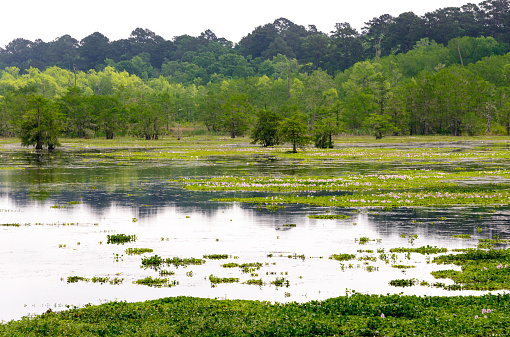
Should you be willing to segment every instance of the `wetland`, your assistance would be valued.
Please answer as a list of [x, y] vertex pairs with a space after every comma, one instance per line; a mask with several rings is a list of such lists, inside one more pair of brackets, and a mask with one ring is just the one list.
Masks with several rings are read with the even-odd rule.
[[510, 272], [510, 229], [510, 170], [507, 138], [389, 138], [374, 143], [355, 138], [337, 139], [335, 149], [310, 149], [293, 154], [286, 147], [264, 148], [249, 144], [248, 140], [204, 137], [182, 141], [164, 140], [153, 142], [126, 140], [109, 143], [102, 141], [63, 141], [63, 147], [51, 153], [22, 148], [5, 141], [0, 142], [0, 250], [3, 262], [0, 272], [0, 289], [3, 305], [0, 309], [0, 320], [7, 321], [28, 315], [114, 301], [132, 302], [182, 296], [234, 300], [254, 300], [283, 303], [321, 301], [352, 294], [379, 295], [393, 294], [446, 297], [505, 293], [510, 287], [506, 274]]

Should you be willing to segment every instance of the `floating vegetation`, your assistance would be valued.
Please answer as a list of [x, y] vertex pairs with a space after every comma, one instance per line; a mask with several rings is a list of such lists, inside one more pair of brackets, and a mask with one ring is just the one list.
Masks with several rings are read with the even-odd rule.
[[107, 235], [107, 244], [122, 244], [130, 242], [135, 242], [137, 238], [136, 235], [116, 234], [112, 235]]
[[385, 207], [389, 206], [394, 207], [427, 207], [436, 206], [440, 207], [449, 206], [502, 205], [510, 203], [510, 192], [505, 190], [493, 191], [472, 190], [466, 191], [459, 189], [443, 189], [434, 192], [422, 191], [391, 192], [369, 193], [358, 193], [328, 196], [314, 196], [316, 195], [298, 196], [280, 195], [268, 197], [223, 198], [213, 198], [212, 201], [227, 202], [239, 202], [269, 204], [307, 204], [325, 207]]
[[160, 276], [170, 276], [175, 275], [175, 272], [173, 271], [164, 270], [160, 270], [159, 273]]
[[294, 224], [283, 224], [282, 227], [295, 227], [298, 225]]
[[89, 279], [84, 277], [78, 276], [70, 276], [68, 277], [67, 278], [67, 283], [78, 283], [76, 282], [81, 281], [88, 282], [89, 280]]
[[272, 284], [276, 286], [277, 287], [282, 287], [284, 286], [288, 288], [290, 285], [290, 283], [288, 279], [282, 277], [280, 278], [276, 278], [275, 280], [271, 281], [270, 280], [270, 284]]
[[296, 253], [286, 256], [291, 259], [300, 259], [304, 261], [305, 259], [305, 255], [303, 254], [297, 254]]
[[262, 263], [258, 262], [254, 262], [250, 263], [245, 263], [241, 264], [235, 263], [230, 263], [222, 264], [221, 267], [226, 268], [240, 268], [243, 273], [252, 273], [255, 271], [260, 269], [263, 265]]
[[154, 256], [142, 258], [142, 268], [151, 268], [156, 270], [160, 268], [164, 264], [168, 265], [172, 265], [176, 267], [183, 266], [185, 267], [189, 265], [200, 265], [205, 263], [205, 260], [201, 259], [191, 258], [182, 258], [176, 257], [163, 259], [163, 258], [155, 254]]
[[235, 283], [239, 282], [239, 278], [221, 278], [214, 276], [211, 274], [209, 277], [209, 281], [210, 281], [212, 286], [222, 283]]
[[493, 239], [479, 239], [478, 241], [477, 248], [482, 249], [488, 249], [495, 248], [497, 244], [510, 244], [510, 240], [501, 239], [498, 237], [497, 237]]
[[243, 284], [254, 285], [262, 286], [264, 285], [264, 281], [263, 283], [262, 279], [250, 279], [244, 282], [243, 283]]
[[267, 205], [265, 208], [268, 210], [273, 211], [273, 212], [280, 209], [285, 209], [286, 207], [287, 206], [277, 205]]
[[18, 223], [6, 223], [4, 224], [0, 224], [0, 226], [11, 227], [18, 227], [22, 226]]
[[389, 283], [389, 285], [396, 287], [410, 287], [416, 285], [418, 282], [419, 281], [413, 278], [411, 279], [399, 279], [391, 280]]
[[342, 214], [327, 214], [323, 215], [309, 215], [308, 217], [311, 219], [323, 219], [328, 220], [343, 219], [347, 219], [351, 217], [351, 216], [346, 215]]
[[459, 234], [457, 235], [453, 235], [454, 238], [467, 239], [471, 239], [471, 235], [469, 234]]
[[50, 208], [57, 209], [65, 209], [70, 208], [66, 205], [61, 205], [58, 204], [50, 206]]
[[436, 246], [431, 247], [433, 246], [426, 245], [428, 246], [424, 246], [417, 248], [403, 248], [405, 247], [397, 248], [391, 248], [390, 251], [392, 253], [419, 253], [424, 255], [426, 254], [428, 255], [433, 254], [446, 253], [448, 250], [445, 248], [439, 248]]
[[411, 269], [416, 267], [413, 265], [393, 265], [390, 267], [398, 269]]
[[353, 254], [334, 254], [330, 256], [329, 259], [333, 259], [339, 261], [346, 261], [351, 260], [356, 258], [357, 257]]
[[146, 268], [158, 269], [162, 266], [161, 265], [165, 263], [165, 260], [161, 257], [157, 255], [153, 255], [155, 256], [147, 257], [143, 257], [141, 263], [143, 268], [148, 269]]
[[358, 261], [368, 261], [375, 262], [377, 261], [377, 257], [373, 256], [365, 255], [367, 256], [358, 257]]
[[459, 254], [452, 254], [435, 257], [433, 262], [439, 264], [452, 264], [461, 266], [461, 271], [455, 270], [447, 270], [435, 271], [431, 274], [437, 278], [448, 278], [453, 280], [457, 285], [461, 285], [462, 289], [471, 290], [506, 290], [510, 289], [510, 254], [510, 249], [501, 249], [497, 250], [493, 249], [487, 250], [475, 249]]
[[366, 244], [370, 242], [368, 241], [375, 241], [375, 239], [372, 239], [372, 240], [367, 237], [362, 237], [358, 239], [357, 237], [355, 240], [355, 242], [359, 242], [360, 245]]
[[189, 265], [201, 265], [205, 263], [205, 260], [201, 259], [191, 258], [184, 258], [172, 257], [174, 258], [169, 258], [164, 261], [169, 265], [171, 264], [176, 267], [183, 266], [185, 267]]
[[[465, 173], [442, 172], [427, 170], [410, 170], [394, 172], [387, 174], [354, 174], [337, 177], [317, 176], [298, 177], [294, 176], [276, 177], [241, 177], [227, 176], [202, 179], [192, 179], [186, 178], [173, 181], [182, 183], [185, 188], [189, 190], [222, 191], [269, 191], [278, 192], [287, 191], [291, 192], [298, 191], [353, 191], [383, 189], [401, 189], [458, 186], [453, 180], [465, 180], [472, 177]], [[473, 176], [479, 177], [479, 174], [472, 173]]]
[[212, 254], [208, 255], [203, 255], [203, 258], [206, 259], [217, 260], [224, 259], [228, 259], [229, 257], [229, 255], [225, 254]]
[[161, 287], [171, 287], [175, 286], [179, 284], [179, 282], [175, 280], [170, 281], [169, 279], [165, 278], [153, 278], [149, 275], [148, 277], [134, 281], [132, 282], [135, 284], [143, 285], [147, 286], [160, 288]]
[[125, 250], [125, 253], [128, 255], [141, 255], [147, 253], [152, 253], [153, 251], [153, 249], [147, 248], [129, 248]]

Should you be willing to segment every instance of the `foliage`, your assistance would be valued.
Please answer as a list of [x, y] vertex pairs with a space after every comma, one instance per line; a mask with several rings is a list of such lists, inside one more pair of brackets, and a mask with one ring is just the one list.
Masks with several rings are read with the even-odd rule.
[[136, 303], [114, 302], [83, 308], [75, 308], [57, 313], [49, 311], [42, 315], [0, 325], [0, 334], [8, 336], [33, 336], [50, 335], [56, 337], [74, 335], [98, 336], [111, 335], [135, 336], [160, 334], [169, 335], [224, 335], [235, 336], [258, 335], [290, 336], [349, 335], [447, 335], [486, 335], [487, 333], [505, 335], [510, 326], [506, 309], [510, 301], [510, 296], [506, 294], [480, 296], [428, 297], [390, 295], [385, 296], [355, 294], [349, 297], [341, 297], [304, 303], [271, 304], [266, 302], [217, 300], [186, 297], [176, 297]]
[[122, 244], [131, 242], [135, 242], [137, 238], [136, 239], [136, 235], [116, 234], [112, 235], [107, 235], [107, 244]]
[[353, 254], [333, 254], [333, 255], [329, 257], [329, 259], [333, 259], [339, 261], [346, 261], [354, 259], [356, 256]]
[[139, 255], [147, 253], [152, 253], [153, 251], [153, 249], [147, 248], [129, 248], [124, 252], [128, 255]]
[[55, 105], [49, 100], [41, 96], [37, 95], [28, 97], [28, 110], [24, 116], [21, 124], [20, 131], [21, 144], [24, 146], [28, 146], [35, 145], [35, 149], [41, 149], [46, 145], [50, 150], [60, 145], [58, 139], [62, 125], [60, 120], [60, 116], [56, 111]]
[[270, 110], [261, 110], [257, 115], [258, 119], [253, 129], [252, 128], [251, 138], [253, 139], [253, 143], [260, 143], [264, 147], [273, 146], [279, 144], [279, 138], [278, 125], [282, 118], [280, 115]]
[[280, 122], [279, 127], [279, 131], [282, 141], [291, 143], [293, 148], [292, 152], [297, 154], [297, 147], [303, 147], [309, 143], [309, 138], [306, 134], [307, 129], [306, 125], [302, 120], [301, 116], [295, 113], [291, 118], [287, 118]]
[[332, 118], [325, 118], [316, 124], [313, 130], [314, 141], [317, 148], [333, 148], [334, 146], [332, 139], [332, 136], [337, 134], [340, 132], [340, 128], [336, 125], [336, 121]]

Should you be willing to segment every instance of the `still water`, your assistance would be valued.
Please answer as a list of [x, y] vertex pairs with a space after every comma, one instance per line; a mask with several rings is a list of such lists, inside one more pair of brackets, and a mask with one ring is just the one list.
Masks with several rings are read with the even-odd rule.
[[[423, 286], [396, 288], [387, 283], [393, 279], [413, 278], [431, 283], [436, 281], [429, 273], [434, 270], [457, 268], [427, 263], [427, 256], [398, 254], [390, 265], [378, 259], [379, 253], [397, 247], [419, 247], [427, 245], [450, 248], [475, 247], [477, 238], [510, 238], [508, 209], [500, 208], [489, 214], [482, 208], [406, 208], [383, 211], [379, 209], [333, 209], [294, 204], [272, 211], [257, 205], [213, 202], [212, 197], [250, 195], [242, 192], [228, 193], [190, 192], [169, 181], [180, 177], [203, 177], [227, 175], [333, 175], [348, 172], [369, 173], [387, 169], [402, 169], [406, 164], [343, 163], [325, 162], [320, 164], [262, 158], [240, 159], [213, 158], [206, 160], [115, 161], [64, 150], [53, 154], [38, 154], [20, 150], [0, 153], [0, 174], [0, 320], [6, 321], [30, 314], [40, 314], [49, 309], [62, 311], [68, 306], [80, 306], [116, 300], [139, 301], [171, 296], [191, 296], [215, 298], [302, 302], [340, 296], [353, 291], [374, 294], [398, 293], [424, 295], [482, 294], [470, 291], [454, 292]], [[211, 254], [228, 254], [227, 260], [207, 260], [204, 265], [164, 268], [176, 272], [170, 279], [179, 282], [172, 288], [153, 288], [132, 283], [147, 276], [160, 277], [157, 271], [141, 268], [141, 258], [156, 255], [163, 257], [198, 258]], [[68, 276], [123, 278], [122, 284], [114, 285], [88, 282], [66, 283]], [[259, 262], [264, 265], [251, 275], [236, 268], [221, 268], [227, 262]], [[107, 235], [121, 234], [137, 236], [136, 242], [122, 245], [107, 244]], [[323, 214], [327, 211], [351, 216], [342, 220], [311, 220], [309, 214]], [[328, 258], [333, 254], [346, 254], [369, 258], [341, 263]], [[209, 275], [239, 279], [239, 283], [211, 285]], [[125, 253], [126, 248], [153, 248], [153, 253], [132, 256]], [[278, 287], [269, 282], [283, 277], [289, 286]], [[262, 279], [264, 286], [242, 284], [249, 279]], [[391, 264], [414, 265], [414, 268], [403, 270], [392, 268]], [[454, 234], [471, 234], [472, 240], [453, 239]], [[362, 246], [359, 242], [362, 236], [371, 240]], [[477, 227], [485, 228], [480, 234]]]

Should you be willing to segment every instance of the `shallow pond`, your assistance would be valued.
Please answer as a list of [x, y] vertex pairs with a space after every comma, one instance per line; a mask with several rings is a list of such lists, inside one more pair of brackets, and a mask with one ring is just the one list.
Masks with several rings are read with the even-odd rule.
[[[430, 275], [430, 271], [451, 268], [430, 263], [430, 256], [417, 254], [389, 254], [390, 248], [432, 246], [451, 248], [475, 247], [479, 238], [510, 238], [508, 225], [510, 218], [508, 207], [395, 208], [390, 210], [362, 208], [341, 209], [294, 204], [272, 209], [252, 204], [210, 202], [215, 196], [268, 195], [262, 192], [191, 192], [168, 180], [184, 177], [204, 178], [212, 176], [238, 175], [335, 175], [347, 172], [369, 173], [406, 168], [406, 162], [367, 162], [307, 161], [256, 156], [233, 158], [216, 157], [191, 161], [177, 160], [114, 159], [84, 152], [63, 150], [50, 155], [21, 150], [0, 152], [0, 255], [2, 259], [0, 271], [0, 320], [17, 319], [24, 315], [75, 306], [114, 300], [138, 301], [170, 296], [180, 296], [301, 302], [344, 295], [352, 291], [377, 294], [396, 293], [428, 295], [482, 294], [474, 291], [451, 292], [430, 286], [393, 287], [388, 284], [393, 279], [416, 279], [430, 283], [437, 281]], [[179, 283], [171, 287], [155, 288], [132, 283], [148, 276], [160, 278], [158, 270], [140, 268], [142, 259], [155, 255], [165, 258], [197, 258], [206, 260], [204, 264], [184, 267], [166, 266], [162, 268], [176, 273], [168, 278]], [[508, 167], [501, 159], [482, 163], [471, 161], [441, 164], [444, 171], [457, 167]], [[136, 241], [123, 244], [107, 244], [107, 236], [116, 234], [136, 235]], [[262, 263], [260, 269], [243, 272], [241, 268], [222, 268], [223, 263]], [[328, 220], [309, 219], [310, 214], [346, 214], [346, 219]], [[221, 278], [237, 278], [239, 282], [211, 285], [210, 275]], [[151, 248], [154, 252], [141, 255], [127, 255], [127, 248]], [[357, 259], [341, 262], [329, 258], [333, 254], [355, 254]], [[90, 280], [95, 277], [123, 280], [121, 284], [95, 283]], [[202, 257], [214, 254], [225, 254], [229, 258], [219, 260]], [[80, 276], [90, 281], [66, 282], [70, 276]], [[262, 280], [263, 286], [242, 283], [250, 279]], [[470, 234], [472, 239], [453, 238], [461, 234]], [[430, 167], [430, 163], [416, 164], [412, 168]], [[405, 265], [413, 268], [397, 269], [391, 265]], [[390, 263], [381, 260], [380, 254], [386, 254]]]

